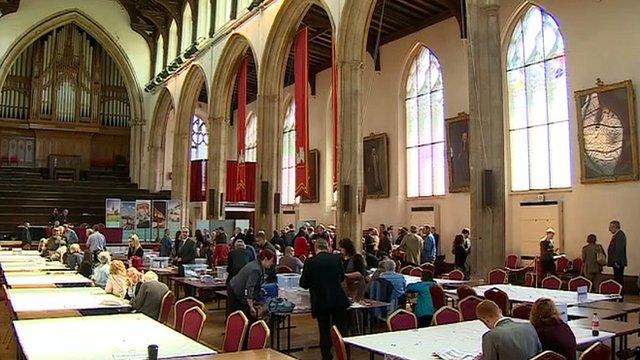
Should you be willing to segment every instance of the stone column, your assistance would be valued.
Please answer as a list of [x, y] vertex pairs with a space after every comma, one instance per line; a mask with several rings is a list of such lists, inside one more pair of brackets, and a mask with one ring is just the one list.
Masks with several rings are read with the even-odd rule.
[[162, 162], [160, 162], [160, 158], [164, 153], [164, 148], [158, 144], [152, 145], [150, 144], [146, 147], [149, 154], [148, 170], [148, 187], [149, 191], [153, 193], [158, 192], [161, 190], [162, 179], [164, 166], [160, 166], [164, 164], [164, 158]]
[[189, 184], [190, 166], [188, 149], [188, 145], [190, 141], [190, 126], [185, 126], [177, 123], [174, 138], [174, 148], [172, 164], [172, 181], [171, 198], [175, 200], [181, 200], [182, 204], [182, 208], [181, 225], [184, 226], [188, 225], [189, 197]]
[[[499, 24], [497, 0], [468, 0], [467, 5], [470, 127], [471, 209], [472, 259], [472, 270], [475, 276], [484, 277], [490, 269], [503, 265], [505, 257], [505, 177], [504, 168], [505, 164], [502, 78], [503, 74]], [[483, 170], [491, 170], [492, 187], [489, 191], [493, 204], [487, 207], [483, 200], [484, 189]]]
[[[211, 134], [216, 134], [215, 139], [211, 136], [209, 141], [207, 169], [208, 175], [208, 185], [209, 191], [207, 195], [207, 201], [208, 207], [211, 207], [210, 203], [212, 200], [214, 205], [213, 212], [206, 210], [207, 217], [212, 219], [221, 220], [224, 218], [224, 204], [226, 196], [226, 173], [227, 169], [226, 165], [229, 129], [229, 121], [223, 117], [209, 117], [209, 129], [211, 129]], [[221, 199], [220, 194], [223, 193], [222, 204], [220, 204]], [[215, 199], [210, 197], [215, 195]]]
[[[338, 184], [337, 215], [337, 231], [340, 238], [351, 238], [358, 251], [361, 247], [362, 227], [362, 217], [360, 211], [360, 204], [362, 199], [363, 187], [362, 102], [364, 67], [363, 62], [359, 60], [342, 60], [340, 64], [340, 105], [338, 158]], [[348, 197], [343, 193], [348, 190]]]
[[[277, 95], [262, 95], [258, 94], [258, 107], [257, 128], [258, 132], [257, 155], [256, 185], [255, 220], [256, 226], [256, 230], [263, 230], [268, 234], [275, 229], [274, 196], [277, 186], [277, 159], [278, 155], [277, 146], [277, 125], [280, 115], [280, 97]], [[266, 191], [263, 193], [262, 187], [266, 186]]]

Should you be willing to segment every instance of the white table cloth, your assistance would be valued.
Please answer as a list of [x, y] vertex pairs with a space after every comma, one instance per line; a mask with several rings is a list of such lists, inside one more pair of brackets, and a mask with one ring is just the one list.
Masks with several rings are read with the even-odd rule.
[[104, 290], [98, 287], [77, 287], [73, 288], [11, 289], [7, 289], [7, 293], [13, 310], [17, 312], [42, 311], [103, 309], [114, 308], [130, 308], [129, 304], [111, 294], [106, 294]]
[[[569, 306], [606, 300], [612, 300], [620, 297], [616, 295], [607, 295], [591, 293], [587, 293], [587, 298], [582, 301], [578, 301], [577, 292], [561, 290], [554, 290], [506, 284], [499, 284], [495, 285], [484, 285], [472, 287], [481, 298], [485, 291], [494, 287], [506, 292], [511, 302], [522, 302], [531, 303], [540, 298], [550, 298], [556, 303], [563, 303]], [[451, 295], [456, 295], [455, 292], [447, 292]]]
[[[438, 359], [432, 354], [453, 349], [476, 355], [482, 352], [482, 335], [489, 330], [481, 321], [476, 320], [452, 324], [435, 326], [413, 330], [398, 331], [344, 338], [345, 343], [377, 353], [404, 359], [420, 360], [425, 359]], [[611, 338], [615, 335], [601, 331], [598, 337], [591, 336], [591, 330], [570, 326], [576, 337], [578, 345], [584, 345], [599, 341], [603, 341]]]
[[[433, 280], [438, 284], [442, 286], [460, 286], [467, 283], [469, 282], [465, 280], [454, 280], [438, 278], [434, 278]], [[417, 276], [413, 276], [404, 274], [403, 275], [406, 281], [407, 285], [421, 281], [421, 278]]]
[[53, 271], [68, 270], [70, 269], [59, 261], [52, 261], [50, 262], [16, 262], [0, 263], [0, 267], [2, 271], [9, 272], [15, 272], [42, 271]]
[[33, 286], [65, 284], [79, 284], [88, 285], [93, 283], [92, 281], [79, 274], [67, 272], [58, 273], [34, 272], [5, 272], [4, 275], [6, 283], [9, 287], [18, 286], [28, 286], [33, 285]]
[[[211, 355], [217, 352], [142, 314], [117, 314], [79, 317], [57, 318], [13, 321], [18, 341], [26, 357], [30, 360], [82, 360], [147, 359], [147, 346], [153, 344], [158, 345], [159, 351], [159, 358], [166, 358]], [[60, 343], [60, 337], [54, 334], [73, 334], [72, 345], [65, 345]]]

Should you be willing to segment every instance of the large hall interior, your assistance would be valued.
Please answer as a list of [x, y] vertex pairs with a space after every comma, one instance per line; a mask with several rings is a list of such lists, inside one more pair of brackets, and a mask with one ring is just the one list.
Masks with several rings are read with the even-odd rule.
[[636, 87], [640, 82], [639, 0], [0, 0], [0, 359], [208, 359], [212, 360], [253, 359], [487, 359], [640, 359], [640, 248], [633, 245], [640, 233], [640, 200]]

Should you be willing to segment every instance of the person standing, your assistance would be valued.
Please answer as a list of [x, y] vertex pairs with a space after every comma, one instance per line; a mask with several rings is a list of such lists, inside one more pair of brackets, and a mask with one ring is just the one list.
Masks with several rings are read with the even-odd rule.
[[99, 226], [94, 224], [92, 233], [88, 237], [86, 242], [86, 246], [87, 246], [94, 256], [94, 260], [96, 260], [99, 253], [105, 250], [106, 244], [106, 239], [104, 235], [99, 232]]
[[[621, 229], [621, 223], [617, 220], [612, 220], [609, 224], [609, 230], [612, 235], [611, 241], [608, 247], [608, 263], [607, 265], [613, 268], [614, 280], [624, 287], [624, 269], [627, 265], [626, 244], [627, 241], [625, 233]], [[621, 293], [624, 294], [624, 289]]]
[[172, 240], [170, 236], [170, 229], [166, 228], [164, 232], [164, 235], [161, 240], [160, 255], [160, 257], [170, 257], [172, 252]]
[[468, 228], [463, 228], [461, 232], [464, 241], [463, 242], [463, 246], [467, 254], [465, 262], [465, 275], [469, 278], [471, 273], [470, 260], [470, 256], [469, 256], [471, 249], [470, 229]]
[[333, 360], [331, 350], [332, 344], [330, 332], [332, 325], [337, 326], [341, 333], [346, 333], [346, 315], [347, 309], [350, 305], [349, 301], [341, 283], [346, 279], [340, 255], [329, 253], [329, 245], [325, 239], [319, 239], [314, 243], [316, 256], [307, 260], [299, 283], [301, 287], [310, 291], [310, 298], [312, 315], [317, 321], [318, 325], [322, 360]]
[[596, 243], [597, 239], [595, 234], [590, 234], [587, 238], [587, 244], [582, 249], [582, 259], [584, 266], [584, 276], [591, 281], [593, 289], [598, 289], [602, 268], [606, 263], [606, 255], [602, 246]]
[[178, 251], [178, 256], [179, 270], [180, 276], [184, 277], [184, 264], [194, 264], [197, 256], [197, 249], [196, 242], [193, 238], [189, 237], [189, 228], [183, 227], [181, 230], [181, 238], [183, 241], [182, 245]]
[[424, 239], [421, 259], [422, 263], [434, 263], [436, 256], [436, 243], [435, 238], [431, 230], [430, 225], [424, 225]]
[[249, 263], [240, 270], [237, 275], [232, 278], [228, 286], [229, 311], [232, 312], [239, 310], [243, 312], [249, 320], [250, 324], [257, 320], [259, 313], [257, 307], [256, 301], [260, 295], [265, 276], [265, 272], [274, 266], [276, 259], [275, 253], [269, 250], [262, 250], [258, 255], [257, 259]]
[[466, 267], [467, 253], [464, 247], [464, 240], [462, 235], [456, 235], [453, 245], [453, 251], [455, 260], [454, 264], [456, 268], [460, 269], [465, 275], [465, 279], [468, 279], [467, 271]]
[[293, 224], [289, 224], [286, 232], [284, 236], [284, 240], [285, 246], [289, 246], [293, 247], [294, 239], [296, 238], [296, 234], [295, 229]]
[[415, 265], [419, 265], [421, 258], [421, 252], [423, 244], [423, 239], [417, 234], [418, 228], [414, 225], [410, 227], [410, 233], [404, 236], [399, 246], [399, 249], [405, 252], [405, 262]]
[[555, 230], [552, 228], [547, 228], [545, 237], [540, 240], [540, 260], [542, 264], [543, 276], [550, 274], [555, 275], [556, 272], [554, 254], [555, 256], [555, 249], [553, 241], [555, 234]]

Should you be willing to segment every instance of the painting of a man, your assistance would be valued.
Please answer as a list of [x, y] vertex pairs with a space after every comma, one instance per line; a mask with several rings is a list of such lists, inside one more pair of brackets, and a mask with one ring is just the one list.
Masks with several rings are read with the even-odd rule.
[[363, 147], [364, 161], [363, 165], [364, 169], [364, 181], [368, 198], [383, 198], [389, 196], [388, 175], [388, 142], [386, 134], [381, 134], [377, 135], [372, 135], [364, 139]]
[[469, 190], [470, 180], [469, 153], [469, 119], [468, 115], [464, 113], [460, 113], [457, 117], [453, 118], [447, 120], [447, 137], [448, 149], [449, 171], [449, 192], [464, 192]]

